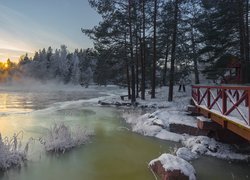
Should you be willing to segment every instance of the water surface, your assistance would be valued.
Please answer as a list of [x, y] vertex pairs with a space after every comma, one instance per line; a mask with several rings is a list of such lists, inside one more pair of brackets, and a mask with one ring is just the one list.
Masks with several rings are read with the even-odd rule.
[[[70, 180], [80, 180], [84, 179], [89, 180], [153, 180], [154, 178], [147, 165], [149, 161], [157, 157], [162, 153], [171, 151], [180, 144], [148, 137], [144, 137], [130, 131], [129, 126], [125, 124], [121, 117], [118, 109], [97, 106], [95, 102], [86, 100], [100, 96], [105, 92], [89, 91], [81, 91], [73, 92], [69, 91], [37, 92], [16, 92], [2, 91], [0, 94], [0, 131], [3, 136], [11, 136], [14, 132], [18, 132], [22, 131], [24, 135], [23, 141], [27, 141], [30, 137], [38, 138], [45, 135], [50, 127], [55, 123], [63, 122], [71, 127], [86, 127], [94, 130], [95, 134], [90, 143], [79, 147], [71, 151], [61, 155], [53, 155], [44, 152], [42, 145], [37, 141], [32, 144], [29, 154], [29, 161], [21, 168], [12, 169], [4, 173], [0, 173], [0, 179], [5, 180], [42, 180], [46, 179], [50, 180]], [[249, 165], [241, 163], [233, 163], [209, 157], [204, 157], [192, 162], [197, 172], [198, 179], [249, 179]], [[84, 100], [78, 100], [79, 98]]]

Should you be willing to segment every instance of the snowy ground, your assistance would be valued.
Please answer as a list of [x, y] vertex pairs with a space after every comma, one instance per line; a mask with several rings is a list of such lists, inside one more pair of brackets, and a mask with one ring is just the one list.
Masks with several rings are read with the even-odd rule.
[[[167, 102], [168, 88], [165, 87], [157, 89], [156, 94], [156, 99], [150, 99], [150, 94], [147, 94], [145, 102], [137, 98], [138, 105], [135, 109], [131, 110], [126, 109], [123, 113], [123, 117], [127, 123], [131, 124], [132, 131], [139, 133], [146, 136], [152, 136], [160, 139], [172, 141], [179, 142], [184, 146], [176, 152], [177, 156], [187, 160], [191, 160], [197, 158], [201, 155], [206, 155], [213, 156], [219, 158], [233, 160], [250, 160], [250, 155], [239, 154], [234, 152], [233, 146], [227, 144], [223, 144], [212, 139], [204, 136], [193, 136], [185, 134], [177, 134], [169, 131], [169, 124], [182, 124], [194, 127], [196, 127], [196, 118], [191, 116], [187, 116], [186, 108], [190, 101], [191, 90], [190, 87], [187, 87], [187, 92], [178, 92], [177, 87], [175, 87], [174, 96], [174, 102]], [[113, 95], [106, 98], [104, 98], [100, 101], [110, 104], [125, 104], [130, 102], [128, 100], [122, 101], [119, 95]], [[140, 107], [148, 107], [142, 110]]]

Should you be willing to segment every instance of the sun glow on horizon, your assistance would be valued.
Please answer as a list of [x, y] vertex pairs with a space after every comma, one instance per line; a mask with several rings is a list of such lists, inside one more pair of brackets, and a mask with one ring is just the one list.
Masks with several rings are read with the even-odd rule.
[[18, 62], [20, 58], [20, 56], [6, 55], [0, 55], [0, 62], [5, 63], [8, 59], [13, 62]]
[[0, 62], [5, 62], [9, 59], [11, 61], [16, 63], [19, 62], [20, 58], [26, 54], [28, 54], [29, 57], [31, 57], [35, 54], [33, 52], [27, 51], [19, 51], [11, 49], [1, 49], [0, 47]]

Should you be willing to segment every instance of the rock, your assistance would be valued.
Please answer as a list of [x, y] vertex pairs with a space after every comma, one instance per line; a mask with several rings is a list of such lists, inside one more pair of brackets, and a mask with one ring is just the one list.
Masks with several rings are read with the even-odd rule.
[[150, 166], [155, 173], [160, 176], [161, 176], [162, 180], [189, 180], [189, 177], [183, 174], [180, 170], [166, 171], [165, 170], [162, 165], [160, 161], [158, 161], [153, 164], [155, 165]]
[[180, 134], [184, 134], [185, 133], [187, 134], [196, 136], [203, 135], [205, 136], [208, 135], [209, 131], [207, 130], [198, 129], [197, 127], [190, 126], [182, 124], [170, 124], [169, 126], [169, 130], [172, 132]]
[[154, 125], [162, 127], [164, 130], [165, 126], [162, 120], [161, 119], [157, 119], [157, 118], [153, 120], [152, 123]]
[[198, 157], [198, 155], [196, 153], [192, 152], [187, 148], [185, 147], [181, 147], [183, 148], [179, 148], [176, 153], [177, 156], [187, 161], [194, 160], [192, 159], [197, 159]]
[[196, 178], [195, 171], [191, 164], [181, 158], [178, 157], [170, 154], [163, 154], [158, 158], [156, 159], [151, 161], [149, 164], [150, 167], [153, 171], [154, 172], [162, 178], [162, 180], [195, 180]]
[[99, 99], [98, 104], [103, 105], [109, 105], [111, 104], [103, 101], [101, 101]]

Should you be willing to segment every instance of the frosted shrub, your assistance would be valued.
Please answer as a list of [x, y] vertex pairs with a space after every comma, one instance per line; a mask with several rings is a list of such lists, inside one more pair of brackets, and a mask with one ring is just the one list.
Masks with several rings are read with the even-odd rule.
[[93, 132], [86, 130], [88, 129], [80, 128], [72, 130], [71, 131], [70, 127], [62, 123], [58, 124], [55, 123], [51, 129], [49, 129], [47, 134], [43, 139], [42, 137], [41, 141], [44, 146], [46, 151], [49, 152], [61, 152], [63, 153], [68, 150], [74, 147], [84, 144], [88, 141], [90, 136], [93, 135]]
[[3, 140], [1, 134], [0, 135], [0, 170], [3, 171], [15, 166], [16, 166], [20, 167], [23, 163], [23, 162], [27, 160], [27, 155], [29, 143], [30, 141], [26, 144], [24, 148], [22, 150], [21, 138], [22, 140], [22, 132], [17, 133], [19, 134], [14, 134], [12, 138], [5, 137]]

